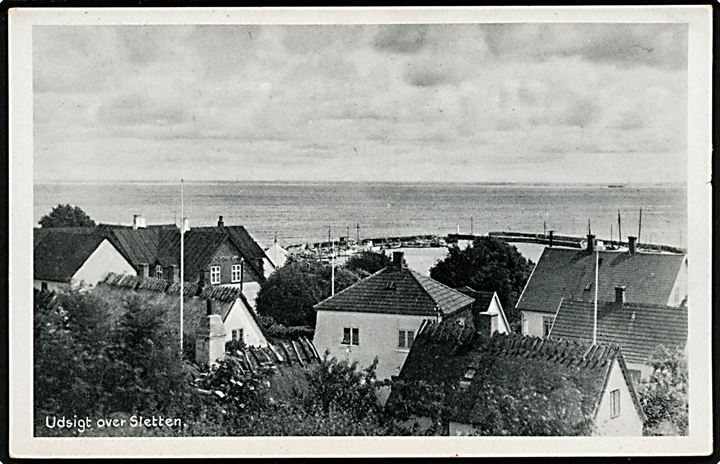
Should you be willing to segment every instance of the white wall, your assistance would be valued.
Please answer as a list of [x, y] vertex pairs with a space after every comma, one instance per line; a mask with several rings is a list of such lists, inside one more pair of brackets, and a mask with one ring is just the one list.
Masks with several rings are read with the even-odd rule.
[[667, 305], [672, 306], [679, 306], [682, 302], [688, 295], [688, 276], [687, 259], [685, 259], [683, 263], [681, 271], [679, 273], [668, 301]]
[[[322, 355], [327, 349], [331, 356], [341, 360], [358, 361], [358, 367], [362, 369], [370, 365], [376, 356], [379, 361], [376, 373], [378, 379], [385, 379], [398, 374], [410, 350], [398, 348], [398, 330], [413, 330], [416, 335], [422, 321], [432, 317], [428, 316], [387, 314], [359, 312], [333, 311], [327, 311], [319, 310], [317, 314], [317, 323], [313, 342], [317, 350]], [[359, 329], [359, 345], [355, 346], [342, 345], [344, 327], [355, 327]]]
[[496, 331], [503, 334], [510, 333], [510, 327], [506, 324], [505, 319], [501, 310], [501, 306], [498, 300], [497, 295], [495, 295], [492, 300], [490, 305], [488, 309], [488, 313], [498, 315], [493, 320], [494, 324], [497, 324], [497, 326], [492, 327], [493, 332]]
[[[619, 363], [615, 360], [609, 374], [609, 378], [599, 406], [595, 420], [596, 428], [595, 435], [602, 436], [642, 436], [643, 428], [642, 421], [634, 405], [623, 374], [619, 366]], [[611, 393], [614, 389], [619, 389], [620, 393], [620, 413], [618, 417], [612, 418], [611, 403], [610, 399]]]
[[72, 277], [72, 284], [78, 284], [82, 282], [89, 285], [94, 285], [103, 279], [110, 271], [119, 274], [136, 274], [135, 270], [131, 265], [106, 238], [89, 257]]
[[232, 331], [238, 329], [243, 329], [243, 341], [246, 346], [260, 346], [264, 347], [268, 346], [268, 342], [258, 324], [249, 312], [249, 310], [241, 300], [236, 300], [226, 318], [223, 322], [227, 331], [226, 337], [226, 341], [232, 341]]
[[543, 335], [543, 317], [554, 317], [554, 313], [549, 313], [532, 311], [522, 310], [521, 313], [521, 324], [522, 329], [521, 330], [523, 335], [528, 335], [542, 337]]

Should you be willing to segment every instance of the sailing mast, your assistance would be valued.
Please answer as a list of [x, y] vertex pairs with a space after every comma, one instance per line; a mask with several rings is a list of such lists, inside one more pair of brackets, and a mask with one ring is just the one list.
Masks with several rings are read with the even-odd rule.
[[640, 244], [640, 240], [642, 223], [642, 208], [641, 206], [639, 214], [638, 233], [637, 243], [639, 249]]
[[620, 211], [618, 208], [618, 238], [620, 245], [622, 241], [621, 216]]
[[179, 293], [180, 303], [180, 353], [182, 358], [183, 353], [184, 323], [184, 234], [185, 228], [184, 205], [184, 180], [181, 178], [181, 213], [180, 236], [180, 289]]

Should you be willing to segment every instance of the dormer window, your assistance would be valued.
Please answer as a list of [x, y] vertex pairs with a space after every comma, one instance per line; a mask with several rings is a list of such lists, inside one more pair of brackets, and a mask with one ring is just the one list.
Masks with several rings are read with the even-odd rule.
[[163, 277], [163, 270], [162, 266], [158, 264], [155, 268], [155, 277], [159, 279]]

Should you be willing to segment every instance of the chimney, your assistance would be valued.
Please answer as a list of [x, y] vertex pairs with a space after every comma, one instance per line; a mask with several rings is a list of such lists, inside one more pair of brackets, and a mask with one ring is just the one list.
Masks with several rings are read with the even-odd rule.
[[553, 247], [554, 230], [550, 230], [548, 231], [549, 237], [549, 247]]
[[178, 265], [173, 264], [168, 267], [167, 276], [168, 274], [168, 279], [171, 283], [175, 283], [179, 282], [179, 269]]
[[201, 295], [206, 285], [209, 280], [209, 271], [202, 270], [201, 272], [200, 270], [198, 281], [196, 295], [197, 296]]
[[224, 227], [224, 224], [223, 215], [220, 215], [218, 219], [217, 227]]
[[628, 242], [629, 254], [631, 255], [635, 255], [636, 253], [636, 245], [637, 237], [633, 236], [628, 236]]
[[595, 247], [595, 235], [591, 234], [587, 234], [587, 251], [589, 252], [593, 252]]
[[138, 276], [143, 277], [149, 277], [149, 264], [145, 263], [140, 263], [139, 266], [138, 272]]
[[225, 344], [226, 330], [220, 315], [208, 313], [212, 310], [212, 304], [211, 300], [207, 300], [208, 304], [207, 309], [208, 315], [201, 317], [196, 331], [195, 350], [195, 360], [198, 365], [211, 365], [223, 359], [225, 355]]
[[625, 294], [626, 286], [615, 286], [615, 303], [621, 305], [625, 303]]
[[394, 268], [397, 269], [402, 269], [403, 265], [402, 266], [404, 253], [400, 251], [394, 251], [392, 254], [392, 263]]
[[214, 300], [208, 298], [206, 301], [206, 315], [209, 316], [215, 314], [214, 309]]
[[135, 230], [142, 228], [146, 228], [146, 224], [145, 220], [141, 215], [137, 214], [136, 213], [133, 217], [132, 229]]
[[189, 218], [183, 218], [182, 225], [182, 230], [186, 232], [190, 230]]

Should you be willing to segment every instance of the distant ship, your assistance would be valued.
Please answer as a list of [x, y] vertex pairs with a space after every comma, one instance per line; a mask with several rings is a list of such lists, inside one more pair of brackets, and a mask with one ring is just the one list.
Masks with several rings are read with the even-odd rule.
[[620, 189], [624, 188], [624, 184], [610, 184], [609, 183], [608, 188], [618, 188]]

